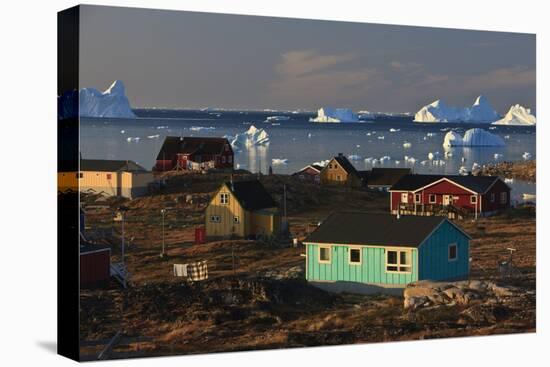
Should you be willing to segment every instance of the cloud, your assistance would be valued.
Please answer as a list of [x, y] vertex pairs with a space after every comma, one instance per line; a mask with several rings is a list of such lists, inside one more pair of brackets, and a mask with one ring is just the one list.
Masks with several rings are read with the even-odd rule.
[[335, 54], [322, 54], [313, 50], [294, 50], [282, 55], [280, 61], [275, 67], [278, 78], [269, 85], [270, 97], [283, 104], [294, 103], [298, 100], [303, 101], [312, 107], [330, 104], [344, 107], [356, 104], [358, 100], [365, 99], [369, 91], [384, 84], [383, 77], [376, 69], [358, 65], [359, 59], [355, 53]]

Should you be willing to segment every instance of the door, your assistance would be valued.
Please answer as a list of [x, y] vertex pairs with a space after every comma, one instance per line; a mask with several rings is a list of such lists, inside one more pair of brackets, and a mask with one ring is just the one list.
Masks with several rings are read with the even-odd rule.
[[452, 204], [452, 196], [450, 195], [443, 195], [443, 205], [446, 206]]

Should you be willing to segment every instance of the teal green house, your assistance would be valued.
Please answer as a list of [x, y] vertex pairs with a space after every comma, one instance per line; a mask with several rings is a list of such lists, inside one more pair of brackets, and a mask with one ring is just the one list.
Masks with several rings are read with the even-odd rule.
[[346, 291], [364, 293], [382, 292], [387, 293], [398, 293], [409, 283], [421, 280], [432, 280], [436, 281], [464, 279], [469, 276], [469, 243], [471, 238], [458, 226], [444, 217], [434, 216], [402, 216], [357, 212], [337, 212], [332, 214], [314, 231], [303, 241], [306, 249], [306, 279], [319, 287], [334, 291]]

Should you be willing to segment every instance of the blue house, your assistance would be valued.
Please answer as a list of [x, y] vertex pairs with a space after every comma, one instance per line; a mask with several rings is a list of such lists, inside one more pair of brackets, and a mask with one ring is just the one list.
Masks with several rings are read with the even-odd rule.
[[421, 280], [454, 280], [467, 278], [469, 274], [469, 242], [471, 238], [458, 226], [444, 217], [432, 216], [401, 216], [356, 212], [337, 212], [332, 214], [313, 232], [303, 242], [306, 248], [306, 279], [319, 287], [335, 291], [347, 291], [365, 293], [371, 293], [379, 291], [386, 293], [399, 293], [409, 283]]

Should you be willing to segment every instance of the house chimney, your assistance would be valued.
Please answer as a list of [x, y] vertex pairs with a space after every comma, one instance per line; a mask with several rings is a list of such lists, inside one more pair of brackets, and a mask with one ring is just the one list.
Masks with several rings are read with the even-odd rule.
[[343, 153], [338, 153], [338, 157], [343, 157]]

